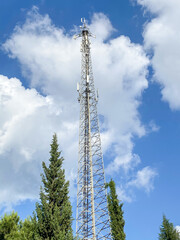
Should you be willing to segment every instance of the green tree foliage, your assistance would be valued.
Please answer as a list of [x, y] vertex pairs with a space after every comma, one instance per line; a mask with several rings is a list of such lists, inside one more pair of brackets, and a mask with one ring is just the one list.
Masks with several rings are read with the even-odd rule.
[[37, 203], [36, 207], [37, 227], [37, 231], [41, 239], [46, 240], [69, 240], [73, 239], [72, 230], [72, 208], [70, 203], [68, 193], [69, 195], [69, 182], [65, 180], [65, 172], [62, 168], [63, 161], [63, 157], [59, 156], [62, 154], [58, 150], [57, 136], [54, 134], [51, 146], [49, 164], [48, 168], [44, 161], [42, 164], [43, 169], [45, 174], [42, 174], [42, 180], [43, 186], [40, 191], [40, 203]]
[[166, 215], [163, 215], [163, 220], [162, 224], [160, 228], [159, 240], [180, 240], [180, 234], [177, 232], [172, 223], [170, 223], [168, 219], [164, 216]]
[[38, 236], [36, 233], [36, 225], [33, 218], [26, 218], [24, 222], [20, 221], [20, 219], [17, 213], [13, 212], [10, 215], [6, 214], [1, 218], [0, 223], [0, 240], [39, 240]]
[[108, 188], [109, 186], [108, 201], [108, 206], [110, 217], [110, 223], [111, 227], [112, 235], [113, 240], [125, 240], [126, 236], [124, 232], [124, 228], [125, 222], [123, 218], [123, 213], [122, 206], [123, 208], [123, 203], [120, 203], [120, 202], [116, 193], [116, 190], [115, 183], [112, 179], [107, 185]]
[[0, 223], [0, 239], [3, 240], [19, 240], [20, 234], [20, 219], [17, 213], [13, 212], [10, 214], [5, 214], [4, 217], [1, 218]]
[[32, 218], [28, 217], [24, 222], [21, 222], [20, 235], [19, 240], [40, 240], [40, 239], [37, 233], [37, 224], [35, 216]]

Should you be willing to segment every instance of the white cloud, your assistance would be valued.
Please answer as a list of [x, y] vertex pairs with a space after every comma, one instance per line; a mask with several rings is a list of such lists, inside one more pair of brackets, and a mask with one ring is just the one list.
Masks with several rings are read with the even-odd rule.
[[157, 1], [155, 0], [138, 0], [136, 1], [144, 7], [148, 7], [149, 10], [155, 13], [159, 13], [163, 11], [166, 7], [166, 6], [170, 7], [171, 6], [171, 2], [175, 3], [176, 2], [177, 4], [177, 0], [168, 1], [164, 0], [159, 0], [157, 4]]
[[123, 201], [121, 202], [126, 202], [131, 203], [131, 202], [136, 200], [135, 191], [135, 189], [143, 190], [144, 191], [148, 194], [154, 189], [154, 182], [155, 178], [158, 174], [156, 169], [151, 168], [150, 166], [147, 166], [142, 169], [137, 171], [137, 172], [132, 169], [130, 170], [132, 170], [130, 174], [126, 174], [123, 178], [122, 173], [118, 175], [118, 179], [120, 183], [116, 188], [119, 200]]
[[155, 122], [151, 120], [149, 124], [150, 131], [149, 129], [149, 131], [155, 132], [159, 131], [159, 129], [160, 127], [156, 125], [156, 123]]
[[149, 134], [153, 132], [158, 132], [160, 128], [154, 121], [155, 120], [152, 120], [147, 124], [146, 129], [146, 133], [148, 134], [149, 132]]
[[[36, 199], [38, 195], [40, 183], [41, 161], [46, 161], [47, 162], [49, 154], [49, 146], [53, 133], [56, 131], [60, 139], [65, 140], [59, 145], [66, 147], [66, 141], [69, 142], [68, 132], [71, 131], [71, 137], [77, 134], [77, 125], [72, 126], [71, 122], [66, 122], [66, 125], [62, 124], [63, 117], [59, 112], [58, 108], [50, 96], [44, 97], [38, 93], [35, 89], [25, 89], [19, 80], [15, 78], [8, 79], [7, 77], [0, 75], [0, 110], [1, 114], [0, 123], [0, 189], [1, 193], [0, 198], [0, 208], [3, 206], [9, 206], [25, 199]], [[70, 148], [71, 150], [76, 142], [72, 138]], [[74, 166], [68, 157], [69, 161], [65, 164], [70, 164]], [[67, 134], [64, 135], [64, 130]]]
[[76, 81], [79, 77], [80, 67], [80, 57], [78, 62], [79, 50], [79, 42], [72, 39], [72, 37], [65, 33], [63, 29], [56, 28], [52, 23], [48, 15], [42, 16], [38, 13], [36, 8], [31, 12], [30, 12], [24, 25], [20, 26], [16, 26], [14, 32], [10, 38], [4, 45], [4, 49], [9, 52], [10, 57], [17, 58], [22, 65], [22, 70], [25, 77], [28, 78], [30, 85], [39, 89], [45, 94], [55, 95], [59, 99], [60, 103], [65, 99], [66, 101], [75, 102], [76, 92]]
[[154, 79], [162, 86], [162, 91], [161, 89], [163, 100], [167, 101], [172, 109], [180, 109], [180, 94], [179, 96], [180, 88], [180, 72], [179, 68], [180, 62], [180, 40], [180, 31], [179, 27], [180, 17], [180, 0], [170, 0], [172, 1], [162, 0], [157, 1], [155, 0], [137, 0], [138, 3], [142, 5], [145, 9], [155, 15], [153, 19], [145, 25], [144, 34], [144, 40], [146, 49], [152, 49], [154, 53], [152, 59], [152, 66], [154, 70]]
[[180, 226], [176, 226], [175, 228], [180, 234]]
[[[6, 79], [2, 76], [2, 85], [10, 84], [0, 90], [3, 96], [5, 90], [7, 94], [0, 103], [4, 112], [0, 129], [3, 133], [0, 141], [1, 159], [1, 171], [6, 173], [10, 165], [12, 175], [16, 180], [11, 187], [12, 177], [8, 180], [6, 188], [7, 195], [1, 195], [0, 203], [5, 202], [11, 188], [15, 190], [10, 200], [16, 201], [28, 198], [35, 198], [39, 190], [39, 173], [42, 160], [47, 160], [49, 149], [49, 141], [52, 136], [53, 132], [57, 132], [60, 140], [60, 144], [65, 160], [64, 165], [69, 176], [73, 181], [76, 176], [78, 141], [78, 128], [79, 108], [77, 100], [76, 85], [80, 78], [80, 40], [73, 40], [71, 35], [53, 25], [48, 15], [41, 16], [35, 7], [28, 15], [26, 22], [22, 26], [17, 26], [12, 34], [3, 46], [10, 57], [18, 59], [21, 65], [24, 77], [29, 80], [30, 89], [25, 89], [17, 79]], [[103, 117], [101, 128], [103, 125], [102, 136], [104, 153], [109, 156], [109, 174], [117, 173], [120, 168], [125, 170], [134, 169], [140, 161], [139, 156], [133, 152], [133, 135], [141, 137], [147, 133], [139, 117], [138, 108], [141, 103], [142, 92], [149, 86], [146, 77], [149, 61], [140, 45], [132, 43], [128, 37], [122, 36], [106, 41], [114, 30], [109, 20], [103, 13], [93, 15], [92, 22], [89, 26], [92, 32], [97, 35], [97, 39], [92, 39], [92, 56], [95, 84], [100, 90], [99, 112]], [[28, 184], [33, 187], [29, 192]], [[21, 180], [27, 175], [27, 181]], [[7, 102], [11, 97], [11, 105]], [[11, 95], [14, 90], [15, 96]], [[71, 192], [75, 190], [72, 186]], [[34, 89], [38, 89], [39, 93]]]
[[119, 200], [123, 202], [128, 202], [129, 203], [133, 201], [133, 197], [128, 193], [127, 195], [127, 188], [126, 190], [122, 187], [124, 186], [119, 186], [121, 187], [117, 187], [116, 189], [118, 197]]
[[97, 40], [99, 40], [101, 42], [108, 39], [115, 30], [112, 25], [110, 21], [107, 16], [102, 13], [95, 13], [92, 18], [91, 22], [90, 31], [94, 34], [95, 34]]
[[135, 179], [134, 179], [128, 183], [128, 186], [134, 186], [140, 189], [144, 188], [147, 193], [149, 193], [152, 189], [153, 191], [153, 182], [156, 175], [157, 177], [157, 171], [153, 169], [148, 166], [146, 167], [145, 167], [141, 170], [138, 171], [136, 176]]
[[[122, 148], [122, 153], [121, 155], [121, 150], [118, 151], [119, 155], [116, 157], [115, 157], [114, 161], [111, 162], [108, 166], [106, 170], [106, 173], [110, 175], [112, 175], [114, 173], [118, 173], [120, 168], [124, 168], [123, 169], [126, 173], [131, 169], [135, 168], [141, 161], [139, 156], [136, 154], [131, 153], [131, 149], [132, 150], [130, 147], [129, 152], [127, 148], [123, 149], [124, 147], [124, 143], [123, 141]], [[129, 139], [128, 140], [129, 142]], [[125, 152], [126, 151], [128, 152]]]

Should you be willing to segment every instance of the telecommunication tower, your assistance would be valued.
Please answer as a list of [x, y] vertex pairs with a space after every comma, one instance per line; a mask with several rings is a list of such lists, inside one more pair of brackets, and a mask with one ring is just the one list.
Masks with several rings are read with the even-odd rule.
[[74, 38], [82, 37], [81, 48], [82, 55], [81, 72], [81, 82], [77, 84], [77, 91], [79, 92], [80, 112], [79, 137], [79, 150], [78, 169], [77, 192], [77, 203], [76, 226], [76, 235], [79, 239], [88, 240], [101, 240], [99, 239], [107, 240], [111, 239], [111, 234], [109, 216], [107, 202], [107, 197], [105, 185], [104, 165], [101, 147], [101, 143], [98, 119], [97, 111], [98, 93], [95, 91], [90, 52], [90, 42], [89, 37], [93, 37], [86, 24], [85, 19], [81, 19], [82, 24], [80, 34], [74, 36]]

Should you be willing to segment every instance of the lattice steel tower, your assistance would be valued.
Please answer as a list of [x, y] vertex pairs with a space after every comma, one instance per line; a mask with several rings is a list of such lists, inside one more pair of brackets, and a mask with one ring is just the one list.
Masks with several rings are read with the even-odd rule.
[[75, 40], [78, 37], [82, 37], [81, 49], [82, 55], [81, 78], [81, 82], [76, 86], [79, 93], [80, 111], [79, 140], [79, 149], [78, 170], [77, 193], [77, 204], [76, 227], [76, 234], [80, 239], [87, 240], [99, 240], [101, 239], [106, 240], [111, 239], [111, 235], [109, 217], [107, 203], [107, 196], [105, 186], [104, 168], [99, 127], [98, 120], [97, 109], [98, 93], [95, 92], [90, 52], [90, 44], [89, 37], [93, 36], [87, 27], [85, 20], [81, 20], [83, 24], [80, 34], [74, 36]]

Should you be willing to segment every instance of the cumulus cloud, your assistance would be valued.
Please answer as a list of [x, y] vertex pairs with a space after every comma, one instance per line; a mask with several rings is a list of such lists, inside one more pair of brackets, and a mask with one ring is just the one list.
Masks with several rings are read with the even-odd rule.
[[143, 168], [137, 171], [138, 172], [132, 171], [131, 174], [126, 175], [125, 182], [124, 182], [122, 177], [119, 179], [121, 183], [118, 187], [117, 185], [117, 192], [118, 196], [121, 201], [130, 203], [131, 202], [135, 200], [136, 198], [135, 194], [134, 189], [137, 189], [145, 191], [148, 195], [154, 188], [154, 181], [158, 174], [157, 170], [149, 166], [147, 166]]
[[145, 25], [144, 34], [144, 38], [145, 46], [147, 50], [153, 50], [152, 65], [154, 72], [154, 78], [161, 86], [162, 98], [169, 103], [171, 108], [176, 110], [180, 109], [180, 98], [179, 94], [180, 90], [180, 72], [179, 68], [180, 62], [180, 40], [180, 31], [179, 27], [180, 17], [180, 0], [170, 0], [172, 1], [162, 0], [157, 1], [155, 0], [137, 0], [137, 2], [143, 6], [145, 10], [153, 14], [154, 18]]
[[144, 188], [147, 193], [149, 193], [153, 188], [153, 183], [154, 179], [157, 174], [156, 170], [153, 169], [148, 166], [146, 167], [145, 167], [137, 172], [135, 179], [134, 179], [128, 183], [128, 186], [134, 186], [140, 189]]
[[[12, 187], [18, 200], [22, 200], [22, 196], [26, 198], [35, 198], [39, 190], [39, 171], [42, 160], [47, 159], [49, 148], [49, 141], [52, 136], [53, 132], [57, 132], [60, 140], [60, 144], [65, 160], [64, 165], [72, 184], [71, 192], [74, 191], [73, 184], [76, 174], [78, 143], [78, 128], [79, 108], [77, 100], [76, 85], [80, 78], [80, 39], [74, 41], [70, 33], [53, 25], [48, 15], [42, 16], [35, 7], [28, 15], [25, 23], [15, 27], [14, 31], [4, 44], [3, 47], [10, 57], [18, 60], [21, 66], [23, 76], [29, 81], [29, 89], [24, 88], [18, 79], [8, 79], [1, 76], [3, 86], [9, 85], [0, 90], [4, 100], [0, 102], [0, 106], [5, 112], [2, 119], [0, 143], [1, 171], [7, 172], [6, 168], [11, 167], [12, 176], [18, 178], [13, 183]], [[112, 39], [110, 37], [114, 29], [110, 21], [103, 13], [93, 15], [89, 28], [98, 39], [92, 39], [92, 56], [95, 84], [99, 88], [100, 96], [98, 110], [101, 115], [100, 122], [102, 137], [103, 150], [107, 160], [105, 163], [108, 174], [118, 173], [119, 168], [126, 172], [136, 167], [140, 162], [139, 156], [133, 152], [133, 136], [143, 137], [146, 133], [146, 129], [141, 122], [139, 117], [138, 108], [141, 103], [141, 97], [144, 90], [149, 86], [146, 78], [149, 61], [143, 49], [140, 45], [132, 43], [128, 37], [122, 36]], [[25, 175], [30, 177], [25, 182], [21, 180]], [[7, 198], [2, 196], [0, 203], [5, 202]], [[30, 192], [26, 184], [33, 186]], [[10, 185], [11, 179], [6, 183]], [[6, 186], [8, 193], [10, 188]], [[13, 90], [16, 94], [12, 95]], [[12, 201], [16, 200], [12, 197]]]
[[127, 193], [127, 189], [124, 188], [124, 186], [120, 186], [119, 188], [119, 185], [116, 189], [118, 197], [120, 201], [125, 202], [131, 203], [133, 200], [132, 192], [131, 195], [128, 191]]
[[180, 226], [176, 226], [176, 228], [175, 226], [176, 230], [180, 233]]
[[117, 187], [117, 192], [118, 196], [121, 201], [130, 203], [135, 200], [136, 200], [135, 191], [133, 190], [137, 189], [145, 191], [148, 195], [154, 188], [154, 181], [158, 174], [157, 170], [149, 166], [147, 166], [137, 171], [132, 171], [131, 174], [129, 174], [124, 177], [125, 178], [125, 182], [122, 176], [119, 180], [122, 183], [118, 186]]
[[[72, 136], [77, 134], [77, 125], [73, 123], [73, 127], [70, 121], [65, 124], [62, 122], [63, 116], [59, 109], [56, 105], [52, 97], [48, 96], [45, 97], [41, 95], [34, 89], [25, 89], [19, 80], [15, 78], [8, 79], [7, 77], [0, 75], [0, 110], [1, 114], [0, 123], [0, 188], [1, 192], [0, 201], [0, 208], [3, 206], [9, 206], [25, 199], [37, 199], [39, 190], [40, 183], [41, 161], [48, 161], [49, 149], [49, 145], [54, 131], [56, 131], [60, 139], [64, 140], [61, 146], [70, 140], [68, 134], [70, 131]], [[71, 139], [72, 143], [70, 148], [73, 148], [73, 139]], [[65, 164], [75, 165], [71, 162]]]

